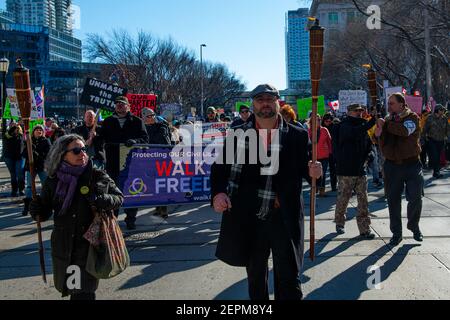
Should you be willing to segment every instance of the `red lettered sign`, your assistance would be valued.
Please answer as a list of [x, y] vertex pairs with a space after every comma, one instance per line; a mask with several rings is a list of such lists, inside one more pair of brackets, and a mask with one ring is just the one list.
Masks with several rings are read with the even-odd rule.
[[141, 118], [141, 113], [143, 108], [149, 108], [155, 111], [156, 107], [157, 100], [157, 96], [152, 94], [127, 94], [127, 98], [129, 99], [131, 112], [134, 115], [140, 118]]

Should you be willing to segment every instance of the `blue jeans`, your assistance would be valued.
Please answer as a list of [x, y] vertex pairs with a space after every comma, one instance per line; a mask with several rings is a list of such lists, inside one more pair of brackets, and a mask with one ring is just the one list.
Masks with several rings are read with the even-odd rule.
[[[26, 198], [27, 198], [31, 199], [32, 197], [31, 177], [31, 174], [28, 170], [25, 174], [26, 178], [26, 187], [25, 192]], [[36, 176], [39, 176], [40, 181], [42, 186], [43, 184], [47, 178], [47, 174], [43, 171], [39, 171], [41, 172], [37, 172]]]
[[23, 191], [25, 187], [24, 173], [25, 159], [18, 160], [14, 160], [10, 158], [4, 158], [5, 162], [9, 171], [11, 178], [11, 183], [12, 191], [13, 193], [17, 193], [17, 191]]

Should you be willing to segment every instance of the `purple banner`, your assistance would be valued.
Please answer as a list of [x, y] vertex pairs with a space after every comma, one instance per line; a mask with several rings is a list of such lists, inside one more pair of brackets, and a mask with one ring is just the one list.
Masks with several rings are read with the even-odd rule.
[[123, 208], [139, 208], [182, 204], [195, 203], [206, 203], [210, 201], [210, 165], [200, 162], [185, 163], [181, 162], [174, 163], [172, 160], [172, 147], [135, 147], [130, 149], [123, 147], [121, 149], [121, 158], [124, 162], [121, 167], [120, 180], [120, 186], [125, 198]]

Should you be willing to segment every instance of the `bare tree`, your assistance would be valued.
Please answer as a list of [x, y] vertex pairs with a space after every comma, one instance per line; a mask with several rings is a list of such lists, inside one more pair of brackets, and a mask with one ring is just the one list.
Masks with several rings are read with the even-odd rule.
[[[111, 66], [102, 77], [107, 80], [114, 74], [118, 83], [128, 88], [131, 93], [148, 93], [153, 92], [158, 94], [160, 103], [182, 103], [188, 111], [192, 107], [199, 108], [201, 99], [200, 89], [201, 83], [200, 73], [201, 67], [194, 54], [185, 48], [178, 45], [171, 39], [161, 40], [143, 31], [139, 32], [135, 38], [124, 30], [115, 30], [105, 38], [96, 34], [89, 34], [86, 47], [87, 56], [91, 60], [105, 63]], [[204, 63], [205, 70], [204, 77], [206, 105], [223, 106], [226, 101], [244, 91], [244, 86], [235, 74], [231, 73], [226, 66], [221, 64]]]

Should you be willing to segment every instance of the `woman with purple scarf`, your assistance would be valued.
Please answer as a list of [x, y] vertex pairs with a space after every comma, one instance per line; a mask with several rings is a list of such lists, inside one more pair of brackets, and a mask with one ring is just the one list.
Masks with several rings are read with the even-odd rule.
[[[105, 172], [94, 168], [86, 153], [85, 143], [82, 137], [75, 135], [69, 135], [59, 138], [51, 149], [47, 158], [45, 166], [48, 177], [43, 186], [41, 196], [30, 204], [30, 213], [35, 221], [39, 215], [40, 221], [46, 221], [54, 214], [54, 228], [51, 238], [51, 242], [54, 282], [56, 289], [65, 297], [70, 295], [71, 300], [95, 300], [95, 292], [98, 287], [98, 280], [85, 271], [90, 243], [83, 237], [93, 221], [94, 217], [92, 207], [109, 212], [120, 208], [123, 202], [123, 195], [112, 180]], [[67, 279], [73, 275], [73, 266], [78, 266], [81, 273], [81, 284], [77, 289], [67, 288]]]

